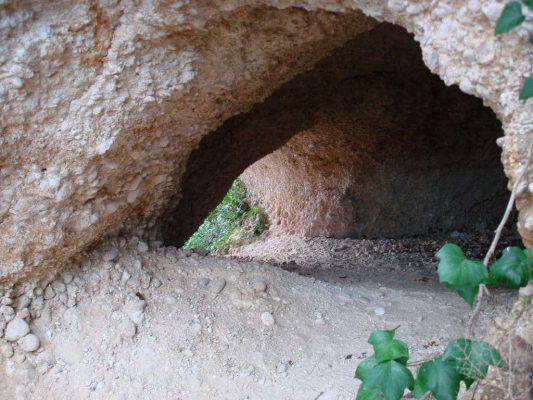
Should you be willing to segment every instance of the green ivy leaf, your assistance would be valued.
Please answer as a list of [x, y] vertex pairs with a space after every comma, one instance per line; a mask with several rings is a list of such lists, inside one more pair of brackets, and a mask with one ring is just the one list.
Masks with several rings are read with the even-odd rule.
[[364, 382], [368, 377], [370, 373], [370, 372], [378, 363], [376, 360], [374, 355], [368, 357], [360, 363], [357, 367], [355, 374], [355, 378], [357, 378]]
[[407, 345], [402, 341], [394, 339], [396, 329], [393, 330], [382, 330], [384, 331], [377, 330], [372, 333], [368, 341], [374, 348], [374, 356], [376, 361], [380, 362], [392, 360], [396, 360], [404, 365], [409, 357], [409, 351]]
[[525, 79], [519, 95], [519, 99], [524, 100], [526, 100], [532, 97], [533, 97], [533, 77], [526, 77]]
[[357, 394], [356, 400], [385, 400], [385, 398], [383, 394], [380, 390], [376, 389], [368, 388], [366, 384], [364, 382], [359, 388]]
[[497, 22], [495, 30], [496, 35], [502, 34], [506, 32], [510, 31], [522, 23], [526, 19], [522, 12], [521, 5], [519, 1], [512, 1], [507, 3], [502, 12]]
[[383, 394], [385, 400], [399, 400], [403, 395], [406, 388], [412, 390], [414, 386], [414, 380], [412, 375], [408, 368], [405, 365], [393, 360], [389, 361], [381, 362], [374, 366], [366, 377], [363, 385], [365, 390], [373, 389]]
[[523, 0], [523, 3], [529, 8], [527, 9], [533, 10], [533, 0]]
[[504, 285], [513, 288], [518, 288], [527, 285], [530, 277], [533, 261], [530, 250], [524, 250], [518, 247], [508, 247], [502, 251], [502, 255], [498, 260], [494, 262], [490, 268], [489, 277], [489, 283], [493, 285]]
[[430, 391], [437, 400], [456, 400], [459, 390], [462, 377], [460, 373], [456, 370], [454, 363], [442, 359], [442, 357], [437, 357], [422, 364], [418, 371], [413, 393], [418, 399]]
[[486, 281], [488, 277], [487, 271], [483, 263], [479, 261], [473, 261], [466, 258], [460, 247], [454, 244], [446, 243], [436, 254], [440, 261], [438, 267], [439, 280], [450, 290], [456, 291], [471, 307], [478, 292], [480, 284]]
[[458, 339], [449, 342], [442, 357], [443, 360], [452, 363], [456, 365], [457, 372], [464, 376], [464, 378], [483, 379], [487, 374], [489, 365], [494, 365], [502, 368], [506, 367], [497, 349], [485, 342], [466, 339]]

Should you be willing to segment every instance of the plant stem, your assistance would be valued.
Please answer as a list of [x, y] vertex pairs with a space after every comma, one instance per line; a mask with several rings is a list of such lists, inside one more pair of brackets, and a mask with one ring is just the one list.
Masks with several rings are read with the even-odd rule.
[[[486, 268], [488, 269], [489, 263], [495, 251], [503, 229], [507, 222], [514, 205], [519, 185], [526, 174], [531, 160], [533, 145], [530, 145], [525, 163], [519, 175], [516, 179], [504, 214], [500, 223], [497, 228], [492, 242], [487, 252], [483, 262]], [[474, 325], [480, 311], [484, 294], [490, 295], [490, 293], [484, 284], [480, 284], [478, 294], [476, 300], [476, 305], [467, 325], [467, 337], [471, 338], [473, 335]]]

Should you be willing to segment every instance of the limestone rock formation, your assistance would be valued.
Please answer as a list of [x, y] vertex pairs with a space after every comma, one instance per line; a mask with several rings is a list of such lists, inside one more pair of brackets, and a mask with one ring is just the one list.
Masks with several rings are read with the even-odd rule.
[[[160, 0], [136, 2], [104, 1], [30, 1], [4, 0], [0, 5], [0, 281], [11, 281], [52, 268], [59, 268], [102, 238], [120, 231], [146, 234], [163, 212], [178, 207], [183, 194], [191, 189], [181, 184], [188, 158], [201, 140], [231, 117], [246, 111], [299, 73], [306, 71], [337, 47], [376, 25], [374, 20], [391, 22], [407, 29], [420, 44], [425, 64], [448, 85], [457, 84], [463, 92], [479, 97], [498, 115], [506, 136], [502, 140], [504, 169], [512, 184], [526, 155], [532, 102], [518, 101], [517, 92], [525, 74], [532, 68], [525, 27], [502, 37], [494, 37], [493, 24], [501, 5], [491, 0], [437, 2], [397, 0], [381, 1], [285, 0], [191, 1], [169, 2]], [[533, 204], [528, 187], [524, 186], [517, 203], [520, 210], [519, 229], [527, 244], [533, 244]], [[187, 220], [188, 215], [177, 215], [176, 221]]]
[[[499, 123], [493, 113], [477, 99], [463, 93], [456, 87], [447, 87], [425, 67], [419, 54], [419, 47], [404, 30], [390, 25], [381, 25], [355, 38], [318, 65], [318, 76], [335, 76], [336, 80], [323, 87], [319, 103], [307, 118], [307, 125], [284, 146], [248, 168], [241, 177], [252, 196], [270, 215], [270, 230], [276, 233], [307, 236], [384, 238], [421, 235], [438, 231], [495, 229], [504, 211], [508, 196], [496, 140], [502, 133]], [[302, 113], [299, 99], [289, 106], [295, 118]], [[260, 130], [264, 123], [254, 123], [254, 130]], [[266, 115], [275, 120], [278, 115]], [[278, 130], [286, 129], [280, 123]]]

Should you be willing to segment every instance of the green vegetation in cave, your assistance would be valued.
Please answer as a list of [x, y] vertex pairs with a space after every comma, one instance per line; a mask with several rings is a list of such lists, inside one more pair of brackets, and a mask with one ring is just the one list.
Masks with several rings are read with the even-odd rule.
[[241, 242], [252, 237], [257, 236], [264, 232], [268, 225], [267, 217], [265, 213], [261, 208], [251, 205], [246, 188], [241, 180], [236, 179], [220, 204], [211, 212], [198, 229], [188, 240], [185, 244], [183, 248], [196, 248], [200, 247], [210, 251], [218, 251], [227, 249], [229, 245]]

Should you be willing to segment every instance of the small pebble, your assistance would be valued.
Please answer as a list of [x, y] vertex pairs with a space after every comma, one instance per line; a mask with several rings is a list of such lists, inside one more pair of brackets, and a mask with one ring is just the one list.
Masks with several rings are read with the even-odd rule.
[[16, 316], [13, 320], [8, 323], [6, 328], [5, 335], [5, 339], [8, 341], [16, 341], [26, 335], [30, 332], [30, 328], [27, 322], [22, 319]]
[[25, 319], [30, 317], [30, 313], [28, 308], [22, 308], [17, 314], [18, 317], [22, 319]]
[[23, 351], [17, 350], [14, 355], [14, 361], [18, 364], [22, 364], [26, 359], [26, 355]]
[[9, 297], [3, 297], [1, 301], [0, 302], [1, 305], [5, 305], [7, 306], [12, 304], [13, 302], [13, 300]]
[[533, 283], [531, 283], [526, 286], [519, 289], [519, 295], [522, 296], [533, 296]]
[[376, 307], [374, 311], [375, 315], [376, 315], [380, 316], [385, 314], [385, 309], [382, 307]]
[[136, 325], [130, 320], [128, 319], [124, 319], [126, 320], [121, 321], [119, 328], [121, 337], [130, 339], [134, 337], [136, 335], [137, 331]]
[[267, 284], [264, 278], [262, 277], [255, 277], [251, 280], [250, 284], [254, 293], [258, 294], [266, 292], [267, 288]]
[[147, 252], [149, 249], [148, 243], [141, 241], [140, 240], [137, 246], [137, 250], [142, 253]]
[[211, 280], [207, 277], [203, 277], [198, 279], [198, 285], [203, 287], [207, 287], [209, 285], [210, 281]]
[[68, 284], [72, 282], [73, 278], [73, 275], [71, 273], [65, 272], [63, 275], [63, 282], [68, 285]]
[[0, 345], [0, 354], [1, 354], [6, 358], [10, 358], [12, 357], [14, 353], [12, 345], [9, 343], [5, 342], [1, 344]]
[[214, 279], [211, 282], [210, 286], [212, 293], [216, 294], [215, 295], [220, 293], [224, 289], [226, 285], [226, 281], [224, 278], [218, 277]]
[[52, 284], [52, 286], [55, 292], [58, 293], [62, 293], [66, 292], [66, 286], [63, 282], [59, 281], [54, 281]]
[[274, 325], [275, 323], [275, 322], [274, 318], [270, 312], [263, 312], [261, 315], [261, 320], [264, 325], [270, 327]]
[[18, 340], [18, 343], [22, 349], [23, 350], [27, 352], [32, 352], [37, 350], [40, 346], [40, 342], [38, 337], [34, 334], [31, 333]]
[[55, 296], [55, 292], [53, 288], [50, 285], [46, 287], [44, 291], [44, 295], [43, 296], [45, 300], [49, 300], [54, 298]]
[[14, 318], [15, 312], [13, 308], [10, 306], [4, 305], [0, 307], [0, 314], [3, 315], [6, 320], [10, 320]]

